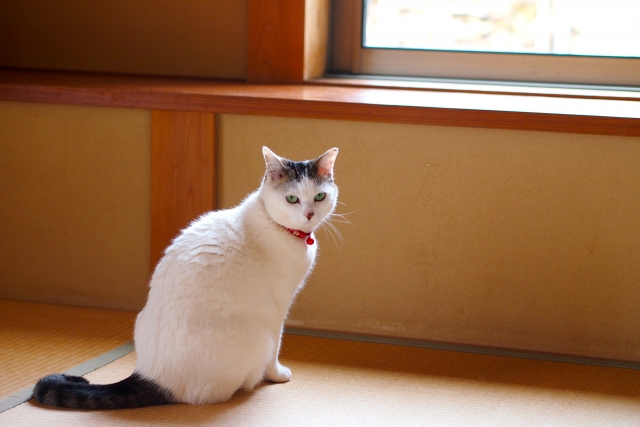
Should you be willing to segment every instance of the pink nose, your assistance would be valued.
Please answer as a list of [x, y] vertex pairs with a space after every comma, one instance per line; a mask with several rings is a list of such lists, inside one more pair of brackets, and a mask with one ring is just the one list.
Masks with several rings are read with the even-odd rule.
[[306, 213], [306, 217], [308, 218], [309, 221], [314, 215], [314, 213], [312, 212], [307, 214]]

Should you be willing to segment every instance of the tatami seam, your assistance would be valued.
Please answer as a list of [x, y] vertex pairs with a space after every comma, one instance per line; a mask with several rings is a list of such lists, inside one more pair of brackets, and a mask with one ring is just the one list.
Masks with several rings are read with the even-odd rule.
[[[98, 356], [71, 368], [65, 371], [64, 374], [76, 376], [83, 376], [104, 366], [134, 351], [134, 342], [130, 341], [122, 345]], [[32, 394], [34, 384], [0, 400], [0, 413], [13, 408], [29, 400]]]

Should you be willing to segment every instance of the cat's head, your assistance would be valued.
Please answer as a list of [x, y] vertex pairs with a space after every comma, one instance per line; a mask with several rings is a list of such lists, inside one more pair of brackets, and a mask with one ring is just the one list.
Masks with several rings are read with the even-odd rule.
[[337, 203], [338, 189], [334, 182], [333, 170], [338, 148], [332, 148], [316, 159], [296, 162], [278, 156], [267, 147], [263, 147], [263, 153], [266, 164], [266, 172], [260, 192], [268, 213], [275, 222], [288, 228], [309, 232], [313, 231], [334, 209]]

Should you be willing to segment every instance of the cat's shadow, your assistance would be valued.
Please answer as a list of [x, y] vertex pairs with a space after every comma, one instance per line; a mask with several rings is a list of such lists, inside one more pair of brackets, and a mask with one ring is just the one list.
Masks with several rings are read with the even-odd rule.
[[274, 395], [272, 387], [287, 386], [268, 382], [264, 382], [249, 392], [241, 390], [235, 393], [229, 401], [223, 403], [204, 405], [176, 404], [123, 410], [99, 411], [99, 418], [110, 421], [115, 424], [125, 424], [133, 422], [137, 424], [160, 425], [167, 426], [176, 425], [216, 425], [216, 420], [224, 419], [228, 420], [234, 418], [238, 421], [248, 425], [252, 415], [264, 417], [259, 411], [254, 411], [249, 407], [254, 400], [263, 401], [270, 398], [266, 395]]

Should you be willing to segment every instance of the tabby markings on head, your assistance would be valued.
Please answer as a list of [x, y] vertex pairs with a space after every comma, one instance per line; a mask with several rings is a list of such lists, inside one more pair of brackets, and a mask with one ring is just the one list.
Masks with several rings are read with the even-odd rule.
[[[286, 159], [281, 159], [282, 167], [279, 171], [272, 171], [271, 176], [273, 181], [277, 182], [279, 187], [287, 187], [293, 183], [302, 181], [305, 177], [313, 181], [318, 185], [322, 184], [324, 182], [333, 182], [332, 175], [324, 175], [320, 173], [317, 161], [310, 160], [297, 162]], [[265, 174], [265, 181], [267, 177]]]

